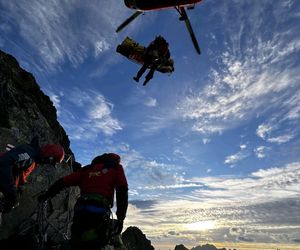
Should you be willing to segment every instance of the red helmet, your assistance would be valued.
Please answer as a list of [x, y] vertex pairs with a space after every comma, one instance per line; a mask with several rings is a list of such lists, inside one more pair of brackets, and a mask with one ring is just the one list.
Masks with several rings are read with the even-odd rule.
[[64, 153], [64, 149], [61, 145], [55, 144], [48, 144], [44, 146], [41, 149], [40, 155], [42, 159], [53, 159], [55, 163], [61, 163], [64, 158], [65, 152]]
[[120, 156], [114, 153], [105, 153], [96, 157], [92, 160], [91, 165], [93, 165], [101, 163], [110, 163], [114, 165], [119, 165], [120, 163]]
[[118, 164], [120, 164], [120, 161], [121, 159], [119, 155], [114, 153], [109, 153], [107, 154], [113, 158], [113, 159], [117, 161]]

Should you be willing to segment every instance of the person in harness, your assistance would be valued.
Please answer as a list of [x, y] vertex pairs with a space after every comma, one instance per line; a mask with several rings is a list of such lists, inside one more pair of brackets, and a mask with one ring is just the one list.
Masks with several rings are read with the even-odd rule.
[[161, 36], [157, 36], [149, 45], [146, 49], [144, 55], [144, 63], [143, 65], [137, 73], [137, 74], [133, 79], [137, 82], [138, 82], [140, 78], [144, 73], [149, 66], [151, 68], [145, 78], [145, 80], [143, 84], [145, 86], [153, 77], [155, 71], [159, 65], [163, 64], [170, 59], [170, 52], [169, 50], [167, 41]]
[[40, 164], [53, 164], [60, 163], [64, 158], [64, 151], [63, 147], [57, 144], [48, 144], [40, 148], [38, 138], [35, 136], [29, 144], [23, 144], [19, 146], [12, 148], [11, 150], [1, 154], [0, 157], [0, 191], [3, 195], [1, 202], [0, 212], [7, 213], [11, 211], [14, 208], [18, 206], [18, 193], [21, 193], [26, 182], [28, 177], [36, 167]]
[[116, 202], [117, 208], [116, 212], [117, 218], [116, 228], [115, 233], [120, 234], [123, 228], [123, 222], [126, 216], [128, 204], [128, 186], [126, 177], [122, 166], [120, 163], [120, 156], [113, 153], [106, 153], [94, 158], [90, 164], [77, 171], [70, 174], [58, 180], [43, 194], [38, 197], [38, 201], [42, 202], [54, 196], [59, 192], [66, 187], [75, 186], [79, 186], [81, 195], [76, 202], [74, 209], [73, 223], [71, 229], [71, 239], [70, 241], [72, 250], [87, 249], [91, 250], [98, 249], [105, 246], [108, 242], [108, 236], [110, 224], [110, 216], [113, 205], [114, 194], [116, 191]]

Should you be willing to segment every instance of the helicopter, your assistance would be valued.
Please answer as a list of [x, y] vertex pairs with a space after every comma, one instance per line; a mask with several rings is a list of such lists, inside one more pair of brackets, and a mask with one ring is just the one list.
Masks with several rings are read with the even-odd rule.
[[204, 0], [124, 0], [124, 2], [127, 7], [136, 11], [119, 26], [116, 31], [117, 32], [121, 31], [125, 27], [141, 14], [147, 11], [160, 10], [170, 8], [175, 8], [180, 15], [179, 21], [184, 21], [189, 33], [192, 40], [194, 47], [199, 55], [201, 53], [199, 45], [186, 12], [185, 6], [188, 9], [194, 9], [196, 3], [202, 2]]

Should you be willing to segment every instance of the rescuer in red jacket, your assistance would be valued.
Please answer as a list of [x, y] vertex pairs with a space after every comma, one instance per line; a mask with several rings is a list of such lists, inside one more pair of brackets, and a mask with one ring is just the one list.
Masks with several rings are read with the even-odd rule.
[[122, 165], [120, 163], [120, 156], [113, 153], [107, 153], [98, 156], [92, 160], [91, 164], [84, 167], [77, 171], [58, 180], [43, 194], [38, 197], [38, 201], [44, 201], [54, 196], [65, 187], [75, 186], [79, 186], [81, 194], [76, 203], [74, 209], [73, 223], [71, 229], [71, 249], [87, 249], [91, 250], [95, 249], [99, 249], [107, 244], [107, 237], [110, 220], [111, 209], [113, 205], [114, 193], [116, 190], [116, 200], [117, 208], [116, 213], [117, 217], [116, 230], [117, 234], [121, 233], [123, 226], [123, 222], [126, 216], [128, 201], [128, 186]]
[[35, 136], [29, 144], [23, 144], [13, 148], [9, 151], [1, 154], [0, 157], [0, 192], [2, 192], [4, 197], [1, 200], [0, 212], [7, 213], [11, 211], [14, 207], [18, 206], [18, 199], [17, 194], [22, 188], [26, 182], [28, 177], [35, 168], [40, 164], [53, 164], [60, 163], [64, 158], [64, 151], [63, 147], [57, 144], [48, 144], [40, 148], [38, 138]]

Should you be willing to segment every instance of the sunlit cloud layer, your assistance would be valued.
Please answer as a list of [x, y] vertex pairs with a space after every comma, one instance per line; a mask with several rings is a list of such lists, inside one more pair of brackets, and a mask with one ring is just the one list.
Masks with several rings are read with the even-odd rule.
[[[191, 195], [179, 197], [174, 193], [163, 199], [145, 202], [140, 206], [136, 200], [129, 208], [129, 212], [135, 215], [125, 220], [128, 225], [140, 225], [146, 233], [154, 239], [163, 235], [171, 239], [175, 235], [180, 239], [191, 243], [197, 240], [205, 240], [205, 236], [215, 241], [232, 240], [244, 241], [281, 242], [288, 242], [296, 239], [299, 228], [300, 216], [298, 211], [300, 204], [298, 199], [300, 191], [300, 162], [295, 162], [282, 167], [276, 167], [257, 171], [243, 178], [233, 176], [198, 178], [190, 180], [191, 184], [196, 184]], [[153, 224], [161, 225], [153, 231]], [[174, 185], [179, 190], [185, 186]], [[168, 235], [172, 230], [173, 234]], [[157, 186], [157, 190], [162, 188]]]

